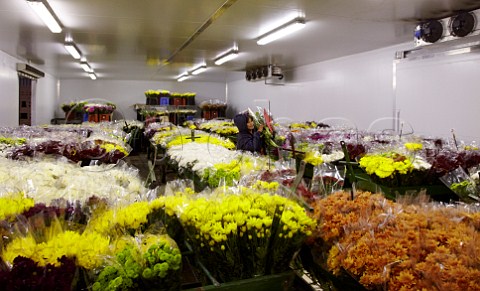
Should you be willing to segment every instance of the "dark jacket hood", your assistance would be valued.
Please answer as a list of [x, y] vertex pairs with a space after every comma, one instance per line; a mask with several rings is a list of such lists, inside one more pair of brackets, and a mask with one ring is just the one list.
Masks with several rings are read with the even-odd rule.
[[249, 133], [248, 126], [247, 128], [248, 115], [244, 113], [238, 113], [234, 118], [234, 122], [237, 127], [239, 131], [239, 133]]

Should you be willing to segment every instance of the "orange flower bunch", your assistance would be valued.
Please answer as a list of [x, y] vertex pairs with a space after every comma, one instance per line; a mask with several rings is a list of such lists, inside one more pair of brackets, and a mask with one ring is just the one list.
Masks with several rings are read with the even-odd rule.
[[348, 273], [368, 289], [401, 290], [480, 290], [480, 249], [478, 228], [480, 215], [476, 213], [468, 213], [462, 209], [434, 204], [417, 204], [405, 205], [384, 200], [381, 196], [368, 193], [360, 193], [354, 201], [349, 200], [349, 193], [336, 193], [317, 203], [315, 216], [320, 221], [317, 235], [330, 246], [327, 261], [328, 269], [335, 274]]
[[341, 237], [345, 236], [346, 230], [349, 235], [354, 235], [356, 229], [362, 230], [365, 224], [370, 223], [364, 219], [372, 217], [377, 217], [386, 211], [386, 208], [392, 208], [393, 202], [386, 199], [382, 194], [372, 194], [369, 192], [359, 192], [355, 200], [350, 200], [350, 194], [345, 192], [337, 192], [322, 200], [318, 200], [314, 207], [314, 217], [318, 219], [317, 235], [330, 246]]

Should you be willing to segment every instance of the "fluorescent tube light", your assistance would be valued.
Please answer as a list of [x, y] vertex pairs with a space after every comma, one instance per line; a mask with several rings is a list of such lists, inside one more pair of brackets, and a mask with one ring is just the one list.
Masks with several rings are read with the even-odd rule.
[[463, 48], [451, 50], [446, 52], [446, 55], [457, 55], [462, 54], [469, 53], [471, 52], [471, 48], [469, 47], [465, 47], [467, 48]]
[[233, 59], [237, 57], [238, 55], [238, 48], [234, 47], [228, 51], [216, 57], [214, 61], [216, 65], [220, 65]]
[[298, 17], [268, 32], [264, 34], [258, 38], [257, 43], [259, 45], [264, 45], [274, 41], [278, 39], [294, 32], [304, 27], [305, 25], [305, 19], [302, 17]]
[[80, 62], [80, 66], [82, 67], [84, 71], [88, 73], [93, 72], [92, 68], [90, 66], [87, 62]]
[[67, 50], [74, 59], [80, 59], [81, 57], [81, 53], [77, 46], [72, 42], [66, 42], [64, 45], [66, 50]]
[[180, 82], [181, 82], [191, 77], [190, 76], [188, 73], [184, 73], [182, 74], [181, 75], [177, 77], [177, 81]]
[[89, 74], [88, 72], [89, 77], [93, 80], [96, 80], [97, 78], [96, 74], [94, 72], [90, 72]]
[[197, 75], [205, 71], [206, 71], [207, 68], [206, 65], [202, 65], [195, 67], [190, 73], [193, 75]]
[[53, 12], [46, 1], [47, 0], [43, 0], [38, 1], [26, 1], [35, 12], [42, 20], [45, 24], [51, 31], [53, 33], [60, 33], [62, 30], [62, 28], [57, 20], [56, 16], [53, 13]]

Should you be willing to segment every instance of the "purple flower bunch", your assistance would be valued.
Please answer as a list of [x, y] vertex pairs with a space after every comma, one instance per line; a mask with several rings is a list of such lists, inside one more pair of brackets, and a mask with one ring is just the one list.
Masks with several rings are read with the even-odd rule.
[[2, 290], [63, 290], [68, 291], [76, 289], [74, 280], [77, 268], [74, 258], [68, 258], [64, 256], [58, 260], [61, 264], [57, 267], [48, 263], [46, 266], [40, 266], [32, 260], [24, 257], [19, 256], [14, 259], [12, 268], [3, 268], [0, 272], [0, 284]]
[[92, 104], [92, 103], [84, 105], [84, 108], [85, 112], [90, 113], [94, 113], [111, 114], [116, 109], [116, 105], [110, 102], [106, 104]]

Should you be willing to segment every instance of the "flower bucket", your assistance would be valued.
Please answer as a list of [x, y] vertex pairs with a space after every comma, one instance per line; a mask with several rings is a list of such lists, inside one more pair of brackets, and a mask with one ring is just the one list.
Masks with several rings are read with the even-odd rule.
[[88, 122], [99, 122], [98, 114], [94, 113], [90, 114], [88, 114]]
[[65, 120], [67, 121], [71, 121], [75, 119], [75, 113], [72, 111], [68, 111], [70, 112], [66, 112], [65, 115]]
[[161, 97], [160, 100], [160, 105], [169, 105], [170, 101], [170, 98], [168, 97]]
[[173, 99], [173, 105], [177, 106], [186, 105], [185, 99], [180, 97], [176, 97], [174, 98]]
[[107, 122], [111, 121], [111, 114], [99, 114], [99, 122]]

